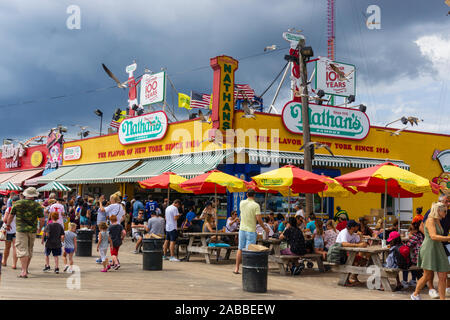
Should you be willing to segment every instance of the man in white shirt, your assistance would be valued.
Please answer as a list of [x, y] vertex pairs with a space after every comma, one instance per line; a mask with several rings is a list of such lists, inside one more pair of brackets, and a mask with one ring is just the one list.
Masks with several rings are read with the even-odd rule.
[[[166, 239], [164, 243], [163, 250], [163, 258], [166, 260], [178, 262], [181, 260], [175, 258], [174, 254], [175, 252], [175, 246], [177, 238], [177, 220], [180, 216], [179, 211], [180, 206], [181, 208], [181, 201], [177, 199], [173, 203], [173, 204], [167, 207], [165, 211], [166, 229]], [[167, 251], [170, 243], [170, 257], [166, 256]]]
[[[354, 220], [349, 220], [347, 224], [346, 228], [340, 231], [336, 239], [336, 243], [341, 243], [342, 247], [367, 247], [367, 242], [361, 242], [360, 237], [356, 233], [360, 225]], [[351, 286], [359, 283], [359, 281], [356, 274], [351, 274], [347, 284]], [[361, 253], [358, 253], [353, 264], [357, 266], [360, 265], [360, 261], [362, 263], [364, 259], [362, 259]], [[349, 281], [352, 280], [352, 282]]]
[[305, 218], [303, 208], [301, 204], [296, 204], [294, 208], [296, 211], [295, 217], [296, 215], [296, 217], [300, 215], [301, 216], [304, 218]]

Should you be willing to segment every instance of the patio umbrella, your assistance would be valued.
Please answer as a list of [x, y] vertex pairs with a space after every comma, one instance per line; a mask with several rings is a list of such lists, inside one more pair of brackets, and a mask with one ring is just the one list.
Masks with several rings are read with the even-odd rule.
[[327, 182], [327, 188], [323, 191], [321, 193], [321, 219], [323, 219], [323, 198], [326, 197], [347, 197], [353, 194], [357, 194], [357, 189], [354, 187], [345, 187], [338, 181], [330, 177], [327, 177], [330, 181]]
[[274, 190], [285, 191], [287, 188], [288, 194], [288, 217], [290, 214], [290, 196], [294, 193], [316, 193], [324, 191], [327, 187], [327, 182], [331, 183], [328, 177], [318, 175], [308, 171], [306, 171], [292, 165], [287, 165], [280, 168], [252, 177], [252, 178], [256, 183], [258, 187], [267, 188]]
[[[359, 170], [335, 178], [347, 187], [351, 186], [356, 187], [358, 191], [377, 193], [385, 193], [384, 204], [384, 212], [383, 227], [385, 230], [385, 223], [387, 207], [387, 193], [393, 197], [403, 198], [416, 197], [421, 197], [426, 192], [433, 192], [437, 194], [438, 190], [432, 184], [429, 180], [425, 178], [403, 169], [392, 163], [388, 162], [375, 166]], [[385, 231], [384, 233], [384, 241], [385, 239]]]
[[[287, 197], [289, 193], [288, 189], [290, 188], [286, 187], [286, 189], [282, 190], [273, 190], [268, 188], [258, 187], [258, 186], [255, 181], [251, 180], [253, 181], [248, 182], [248, 181], [245, 182], [248, 188], [248, 189], [252, 189], [259, 193], [263, 193], [265, 194], [264, 205], [264, 212], [266, 215], [267, 207], [267, 197], [268, 193], [275, 194], [281, 193], [284, 197]], [[298, 194], [292, 194], [292, 196], [298, 196]]]
[[5, 182], [0, 185], [0, 190], [5, 191], [22, 191], [23, 189], [21, 187], [17, 186], [11, 182]]
[[53, 191], [68, 192], [72, 189], [56, 181], [53, 181], [37, 189], [38, 192], [51, 191]]
[[218, 232], [217, 203], [217, 193], [225, 194], [227, 190], [230, 192], [242, 192], [247, 191], [248, 188], [244, 180], [240, 179], [236, 177], [225, 173], [218, 170], [212, 170], [208, 172], [195, 177], [191, 179], [187, 180], [179, 185], [182, 188], [194, 192], [194, 194], [200, 194], [215, 193], [215, 205], [216, 203], [215, 217], [217, 226], [216, 227], [216, 237]]
[[168, 193], [167, 197], [170, 201], [170, 189], [176, 190], [181, 193], [191, 192], [184, 189], [179, 186], [182, 183], [187, 180], [187, 179], [176, 174], [172, 172], [164, 172], [163, 174], [149, 178], [150, 179], [143, 180], [138, 182], [141, 187], [145, 189], [152, 189], [156, 188], [167, 189]]

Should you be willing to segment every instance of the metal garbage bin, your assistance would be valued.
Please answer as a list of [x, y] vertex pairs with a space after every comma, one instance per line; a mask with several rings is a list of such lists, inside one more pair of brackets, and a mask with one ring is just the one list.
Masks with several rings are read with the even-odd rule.
[[78, 231], [77, 229], [77, 245], [76, 256], [83, 256], [88, 257], [92, 256], [92, 243], [93, 231], [88, 229], [84, 230], [83, 229], [79, 229]]
[[242, 250], [242, 272], [243, 290], [248, 292], [265, 293], [267, 290], [268, 264], [269, 251], [265, 251], [259, 252], [254, 251]]
[[142, 241], [143, 261], [143, 270], [162, 270], [163, 258], [163, 249], [164, 239], [145, 239], [145, 237]]

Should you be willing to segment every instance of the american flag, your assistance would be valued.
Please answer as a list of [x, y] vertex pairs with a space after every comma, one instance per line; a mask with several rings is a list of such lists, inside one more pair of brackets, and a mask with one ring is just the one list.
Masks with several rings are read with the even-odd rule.
[[114, 128], [119, 129], [120, 124], [121, 123], [114, 120], [111, 120], [110, 127]]
[[253, 89], [247, 84], [235, 84], [234, 98], [237, 99], [244, 99], [248, 98], [250, 100], [254, 100], [255, 93]]
[[209, 109], [211, 97], [211, 95], [207, 94], [200, 93], [193, 91], [191, 93], [191, 100], [190, 107], [193, 108], [205, 108]]

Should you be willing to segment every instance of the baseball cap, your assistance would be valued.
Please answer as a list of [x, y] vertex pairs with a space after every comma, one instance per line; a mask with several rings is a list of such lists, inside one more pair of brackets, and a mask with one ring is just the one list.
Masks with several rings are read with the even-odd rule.
[[389, 238], [388, 237], [387, 242], [390, 242], [395, 239], [401, 236], [400, 235], [397, 231], [392, 231], [391, 233], [390, 231]]
[[355, 220], [349, 220], [347, 223], [347, 228], [350, 228], [359, 226], [359, 222], [358, 224]]

